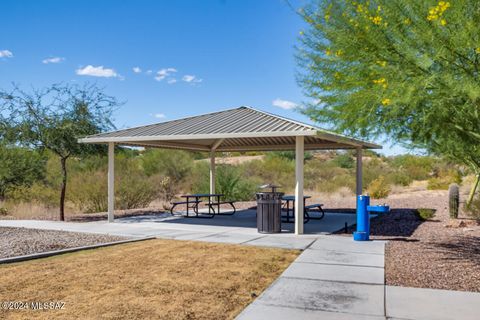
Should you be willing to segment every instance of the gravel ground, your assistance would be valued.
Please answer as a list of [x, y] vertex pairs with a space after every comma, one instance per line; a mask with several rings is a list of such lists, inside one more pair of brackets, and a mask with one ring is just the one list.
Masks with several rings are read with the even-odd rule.
[[124, 237], [90, 234], [70, 232], [63, 231], [45, 230], [22, 228], [0, 227], [0, 258], [4, 258], [43, 252], [96, 244], [124, 240], [128, 239]]
[[[480, 292], [480, 224], [463, 216], [452, 224], [448, 215], [448, 198], [447, 191], [418, 191], [414, 192], [394, 195], [383, 201], [375, 201], [379, 203], [386, 202], [392, 207], [392, 211], [388, 214], [372, 219], [371, 228], [372, 238], [389, 240], [386, 249], [385, 263], [386, 283], [390, 285]], [[430, 208], [436, 210], [434, 217], [426, 221], [419, 218], [415, 210], [419, 208]], [[341, 202], [336, 204], [341, 206]]]

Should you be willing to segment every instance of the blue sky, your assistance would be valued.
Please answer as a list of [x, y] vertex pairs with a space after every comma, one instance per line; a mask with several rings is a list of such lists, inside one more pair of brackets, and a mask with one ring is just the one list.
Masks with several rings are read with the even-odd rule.
[[[309, 122], [307, 118], [290, 108], [306, 100], [295, 80], [294, 48], [300, 30], [304, 27], [302, 21], [284, 0], [177, 0], [165, 1], [62, 0], [22, 1], [2, 0], [0, 7], [0, 87], [9, 88], [12, 81], [23, 86], [41, 87], [60, 82], [93, 82], [105, 87], [106, 92], [126, 102], [115, 114], [115, 124], [120, 128], [157, 122], [245, 105], [303, 121]], [[404, 152], [403, 148], [386, 146], [384, 153], [393, 154]], [[306, 0], [290, 0], [291, 4], [297, 8], [305, 4]]]

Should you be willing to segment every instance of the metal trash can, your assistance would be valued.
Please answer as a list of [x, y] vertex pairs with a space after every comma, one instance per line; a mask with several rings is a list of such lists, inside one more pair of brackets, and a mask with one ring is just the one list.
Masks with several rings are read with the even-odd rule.
[[265, 185], [259, 187], [263, 189], [271, 188], [272, 192], [262, 192], [256, 193], [257, 207], [257, 228], [259, 233], [281, 233], [281, 213], [282, 197], [284, 193], [275, 191], [281, 186], [276, 186], [271, 184]]

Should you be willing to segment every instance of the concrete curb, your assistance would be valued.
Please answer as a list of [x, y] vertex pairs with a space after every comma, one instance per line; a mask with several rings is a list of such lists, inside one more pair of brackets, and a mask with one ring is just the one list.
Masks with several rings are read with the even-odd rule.
[[156, 237], [142, 237], [144, 238], [139, 238], [119, 241], [113, 242], [102, 243], [93, 245], [77, 247], [45, 252], [19, 256], [0, 259], [0, 264], [6, 264], [36, 259], [48, 257], [68, 253], [75, 252], [83, 250], [87, 250], [116, 245], [129, 243], [142, 241], [156, 239]]

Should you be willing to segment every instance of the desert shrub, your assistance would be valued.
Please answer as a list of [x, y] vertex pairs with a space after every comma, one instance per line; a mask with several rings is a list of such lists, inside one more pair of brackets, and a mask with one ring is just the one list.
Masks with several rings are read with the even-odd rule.
[[205, 161], [200, 161], [195, 163], [191, 174], [189, 177], [190, 185], [186, 187], [187, 192], [200, 193], [209, 193], [209, 163]]
[[[257, 179], [246, 176], [243, 171], [243, 167], [239, 167], [228, 165], [221, 165], [216, 167], [216, 192], [224, 194], [226, 199], [240, 201], [252, 200], [257, 189], [257, 187], [260, 183]], [[209, 193], [209, 168], [207, 163], [198, 163], [195, 168], [195, 173], [193, 178], [194, 182], [192, 186], [192, 191], [196, 193]]]
[[400, 169], [413, 180], [425, 180], [429, 178], [433, 170], [435, 163], [439, 161], [438, 159], [432, 157], [413, 155], [399, 155], [391, 158], [391, 166], [397, 169]]
[[86, 172], [92, 172], [101, 170], [108, 171], [108, 157], [104, 155], [93, 155], [79, 159], [72, 159], [69, 163], [69, 168], [70, 175], [75, 175], [79, 173]]
[[11, 146], [6, 146], [0, 143], [0, 199], [5, 198], [7, 192], [20, 187], [29, 187], [34, 183], [44, 178], [46, 159], [45, 155], [30, 149]]
[[320, 192], [326, 192], [330, 193], [335, 192], [341, 188], [346, 187], [352, 190], [355, 188], [355, 182], [354, 173], [346, 169], [338, 167], [335, 161], [327, 161], [314, 159], [306, 163], [304, 175], [305, 177], [305, 189], [316, 190]]
[[345, 188], [351, 192], [354, 192], [356, 187], [355, 179], [350, 175], [346, 174], [342, 174], [336, 176], [331, 179], [322, 182], [317, 184], [314, 189], [319, 192], [332, 193], [337, 192]]
[[390, 184], [397, 185], [406, 186], [410, 185], [413, 181], [413, 179], [403, 170], [397, 170], [388, 174], [385, 178]]
[[246, 177], [242, 175], [240, 170], [236, 167], [225, 165], [217, 168], [216, 183], [216, 191], [225, 194], [226, 199], [238, 200], [236, 201], [245, 200], [252, 200], [256, 191], [257, 187], [254, 182], [250, 180]]
[[293, 189], [295, 178], [295, 162], [282, 157], [269, 156], [262, 160], [256, 160], [244, 163], [238, 166], [240, 169], [244, 177], [255, 177], [259, 184], [270, 183], [281, 185], [286, 190]]
[[193, 165], [193, 157], [191, 153], [184, 151], [156, 149], [149, 149], [144, 152], [140, 158], [142, 167], [144, 172], [147, 176], [150, 176], [158, 174], [162, 176], [169, 177], [172, 181], [178, 182], [182, 180], [191, 173]]
[[165, 202], [171, 202], [172, 200], [175, 196], [178, 190], [175, 183], [173, 183], [171, 178], [157, 175], [150, 178], [151, 182], [158, 186], [159, 198]]
[[462, 175], [461, 177], [460, 171], [454, 168], [448, 168], [442, 167], [435, 170], [435, 176], [428, 180], [427, 189], [430, 190], [447, 190], [451, 183], [461, 184], [462, 180]]
[[116, 208], [121, 209], [126, 209], [143, 208], [148, 206], [157, 196], [157, 190], [153, 184], [145, 177], [141, 177], [141, 175], [133, 175], [129, 174], [122, 179], [117, 187], [115, 201]]
[[364, 162], [363, 169], [363, 185], [368, 186], [375, 180], [376, 180], [381, 176], [383, 176], [383, 179], [393, 172], [392, 170], [387, 162], [382, 158], [377, 157], [373, 157]]
[[448, 190], [449, 185], [453, 182], [449, 179], [444, 177], [435, 177], [428, 180], [427, 189], [430, 190]]
[[[85, 213], [104, 212], [108, 209], [107, 188], [107, 168], [102, 159], [93, 157], [88, 159], [82, 164], [75, 164], [77, 169], [70, 176], [67, 186], [69, 189], [68, 196], [68, 200], [75, 204], [78, 209]], [[118, 154], [115, 159], [115, 207], [119, 209], [129, 209], [146, 207], [157, 197], [158, 193], [157, 184], [144, 173], [137, 157], [132, 157], [128, 154]]]
[[355, 167], [355, 161], [351, 154], [349, 153], [340, 153], [342, 154], [338, 154], [333, 160], [333, 161], [338, 167], [346, 169], [351, 169]]
[[14, 203], [25, 202], [25, 203], [32, 202], [41, 204], [47, 207], [52, 208], [59, 206], [59, 189], [49, 186], [41, 182], [37, 182], [29, 186], [24, 186], [13, 189], [8, 192], [6, 196], [8, 199]]
[[428, 220], [434, 217], [436, 211], [434, 209], [424, 208], [420, 208], [416, 210], [417, 216], [422, 220]]
[[[282, 158], [287, 160], [291, 160], [294, 161], [295, 159], [295, 151], [271, 151], [273, 152], [268, 152], [266, 155], [267, 158], [276, 157]], [[304, 153], [304, 160], [309, 160], [313, 158], [313, 157], [312, 153], [307, 151], [307, 152]]]
[[369, 184], [367, 188], [367, 191], [370, 196], [376, 199], [379, 199], [388, 197], [389, 193], [390, 193], [391, 189], [390, 185], [386, 182], [384, 177], [380, 176]]
[[104, 212], [108, 210], [107, 187], [107, 174], [105, 169], [101, 171], [95, 171], [84, 174], [76, 175], [71, 178], [67, 186], [69, 188], [68, 199], [75, 204], [77, 208], [86, 213]]
[[7, 216], [8, 214], [8, 209], [4, 207], [0, 207], [0, 216]]

